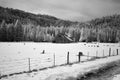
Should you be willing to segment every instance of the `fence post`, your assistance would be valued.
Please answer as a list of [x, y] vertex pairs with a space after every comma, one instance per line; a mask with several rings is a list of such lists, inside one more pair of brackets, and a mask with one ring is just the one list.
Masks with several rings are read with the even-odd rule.
[[53, 66], [55, 66], [55, 54], [53, 54], [54, 61]]
[[80, 63], [80, 59], [82, 58], [80, 58], [82, 54], [83, 53], [79, 52], [78, 56], [78, 60]]
[[111, 48], [109, 48], [109, 56], [111, 56]]
[[115, 51], [113, 49], [113, 54], [111, 55], [115, 56]]
[[29, 71], [31, 71], [30, 64], [30, 58], [28, 58], [28, 59]]
[[45, 54], [45, 50], [43, 50], [42, 54]]
[[69, 51], [67, 54], [67, 64], [69, 64]]
[[118, 50], [117, 48], [117, 55], [119, 55]]

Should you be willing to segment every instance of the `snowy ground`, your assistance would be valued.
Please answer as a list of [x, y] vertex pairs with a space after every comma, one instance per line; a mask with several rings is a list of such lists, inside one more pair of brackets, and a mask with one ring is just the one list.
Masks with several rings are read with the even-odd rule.
[[[9, 76], [11, 77], [4, 78], [1, 80], [69, 80], [69, 78], [72, 78], [74, 80], [79, 76], [81, 76], [90, 71], [95, 70], [100, 68], [108, 63], [115, 61], [116, 61], [120, 60], [120, 55], [118, 56], [114, 56], [106, 58], [100, 59], [94, 60], [96, 61], [91, 61], [77, 64], [64, 66], [60, 67], [58, 67], [51, 69], [49, 68], [46, 70], [36, 72], [23, 74], [19, 75]], [[115, 77], [115, 78], [119, 78], [117, 77], [119, 76]], [[113, 79], [116, 80], [118, 79]]]
[[[116, 50], [118, 48], [120, 53], [120, 44], [100, 43], [94, 44], [96, 43], [80, 43], [62, 44], [44, 43], [34, 43], [30, 42], [12, 43], [5, 43], [1, 42], [0, 45], [0, 73], [1, 75], [6, 74], [14, 73], [18, 72], [27, 71], [29, 70], [28, 59], [29, 57], [31, 60], [31, 66], [30, 64], [31, 69], [39, 69], [44, 67], [53, 66], [54, 64], [53, 58], [55, 53], [55, 65], [65, 64], [67, 61], [67, 54], [69, 51], [70, 55], [70, 62], [74, 62], [78, 61], [78, 52], [83, 52], [84, 55], [95, 56], [100, 56], [98, 57], [107, 56], [109, 55], [109, 48], [111, 48], [111, 54], [114, 55], [117, 53]], [[89, 58], [87, 57], [81, 57], [82, 62], [83, 61]], [[45, 50], [45, 54], [41, 54], [43, 50]]]
[[[80, 53], [80, 51], [84, 53], [85, 54], [87, 54], [89, 51], [90, 55], [95, 55], [96, 53], [97, 50], [98, 52], [99, 57], [101, 54], [101, 56], [104, 55], [100, 53], [103, 53], [103, 49], [106, 56], [108, 54], [108, 50], [111, 46], [112, 50], [113, 50], [119, 47], [117, 46], [120, 46], [120, 44], [114, 43], [116, 44], [102, 43], [96, 43], [98, 44], [92, 43], [77, 43], [65, 44], [61, 44], [45, 43], [36, 43], [30, 42], [12, 43], [11, 42], [5, 43], [1, 42], [0, 45], [0, 56], [4, 58], [4, 59], [7, 58], [11, 58], [11, 59], [15, 58], [19, 59], [17, 58], [23, 58], [21, 59], [28, 57], [26, 58], [31, 57], [39, 57], [42, 51], [45, 50], [45, 53], [50, 54], [54, 54], [52, 53], [59, 54], [67, 54], [68, 50], [71, 54], [78, 54], [79, 51]], [[97, 47], [98, 46], [100, 47]]]
[[120, 74], [116, 75], [115, 75], [113, 79], [114, 80], [120, 80]]

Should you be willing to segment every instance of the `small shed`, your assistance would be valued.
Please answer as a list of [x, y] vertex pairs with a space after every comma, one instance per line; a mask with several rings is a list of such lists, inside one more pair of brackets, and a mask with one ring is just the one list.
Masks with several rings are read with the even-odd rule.
[[56, 36], [55, 37], [53, 41], [55, 43], [69, 43], [74, 42], [69, 36], [65, 34], [60, 33]]

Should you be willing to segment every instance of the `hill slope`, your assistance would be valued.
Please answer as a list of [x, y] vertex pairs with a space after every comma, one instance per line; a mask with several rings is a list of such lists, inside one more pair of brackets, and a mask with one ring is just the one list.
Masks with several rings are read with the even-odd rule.
[[75, 24], [75, 22], [67, 21], [60, 19], [57, 18], [52, 16], [47, 15], [35, 14], [31, 13], [16, 9], [8, 8], [6, 8], [0, 7], [0, 22], [2, 22], [3, 18], [7, 23], [11, 23], [15, 22], [16, 19], [19, 19], [22, 23], [26, 24], [27, 23], [31, 23], [29, 22], [36, 24], [36, 25], [45, 26], [43, 27], [48, 26], [70, 26], [71, 24]]

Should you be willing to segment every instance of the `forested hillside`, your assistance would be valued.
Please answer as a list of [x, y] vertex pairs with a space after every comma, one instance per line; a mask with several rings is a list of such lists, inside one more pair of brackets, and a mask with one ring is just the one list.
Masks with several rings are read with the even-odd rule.
[[76, 22], [61, 20], [63, 19], [59, 19], [55, 17], [47, 15], [35, 14], [31, 13], [16, 9], [8, 8], [6, 8], [0, 7], [0, 21], [1, 23], [3, 19], [4, 21], [5, 19], [6, 23], [14, 23], [17, 19], [20, 20], [21, 23], [23, 24], [27, 24], [31, 23], [35, 25], [38, 25], [46, 27], [47, 26], [70, 26], [72, 24], [76, 24]]
[[53, 42], [56, 38], [57, 35], [61, 33], [67, 35], [75, 42], [96, 42], [112, 42], [112, 43], [120, 41], [120, 15], [118, 14], [113, 15], [100, 18], [99, 18], [89, 21], [82, 23], [75, 22], [62, 20], [52, 16], [44, 15], [38, 15], [15, 9], [7, 8], [0, 7], [0, 41], [7, 41], [11, 42], [16, 41], [26, 41], [43, 42]]

